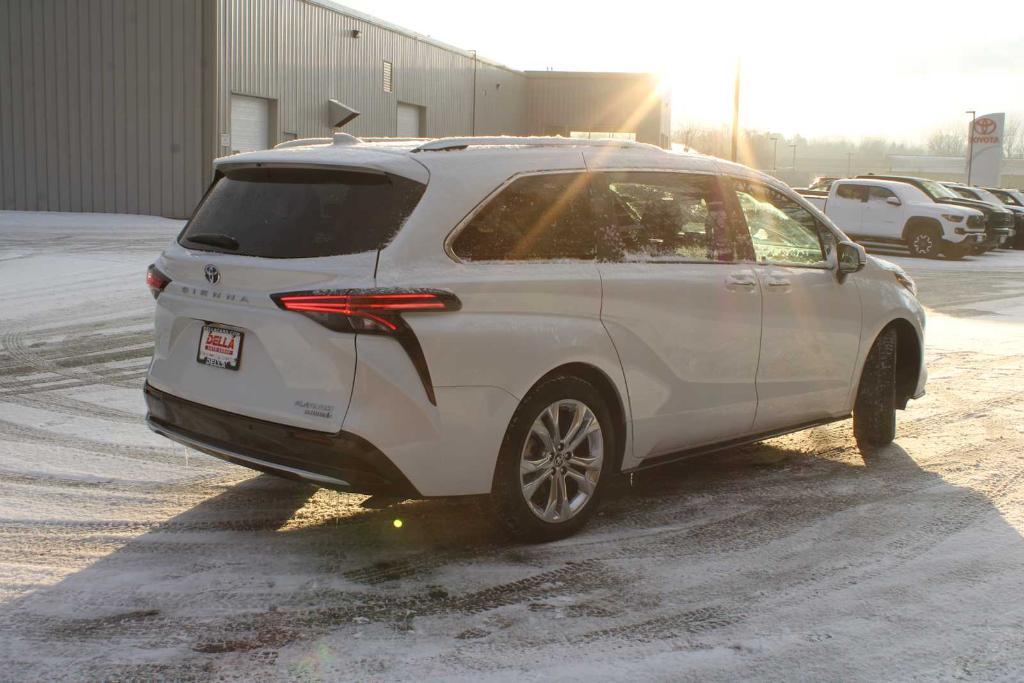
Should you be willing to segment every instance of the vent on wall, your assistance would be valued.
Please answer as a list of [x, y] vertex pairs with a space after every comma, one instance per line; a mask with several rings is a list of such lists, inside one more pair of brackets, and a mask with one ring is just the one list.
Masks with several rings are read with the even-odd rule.
[[393, 92], [393, 66], [392, 62], [385, 60], [383, 63], [383, 90], [386, 92]]

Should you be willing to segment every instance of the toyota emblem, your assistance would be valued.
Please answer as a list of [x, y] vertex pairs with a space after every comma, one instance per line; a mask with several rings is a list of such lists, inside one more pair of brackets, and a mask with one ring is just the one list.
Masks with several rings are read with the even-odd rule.
[[990, 135], [995, 132], [997, 125], [996, 121], [988, 117], [983, 117], [976, 120], [974, 124], [974, 130], [977, 135]]
[[217, 284], [220, 280], [220, 274], [218, 269], [212, 264], [209, 264], [204, 267], [204, 274], [207, 281], [211, 284]]

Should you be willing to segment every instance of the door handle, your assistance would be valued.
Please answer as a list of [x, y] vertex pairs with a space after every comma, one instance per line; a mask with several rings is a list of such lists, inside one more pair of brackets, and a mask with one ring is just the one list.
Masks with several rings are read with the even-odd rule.
[[728, 275], [725, 282], [728, 289], [745, 288], [752, 288], [756, 286], [756, 279], [753, 274], [741, 273]]
[[784, 277], [776, 276], [769, 276], [767, 279], [767, 284], [769, 287], [776, 288], [790, 287], [791, 283], [790, 280]]

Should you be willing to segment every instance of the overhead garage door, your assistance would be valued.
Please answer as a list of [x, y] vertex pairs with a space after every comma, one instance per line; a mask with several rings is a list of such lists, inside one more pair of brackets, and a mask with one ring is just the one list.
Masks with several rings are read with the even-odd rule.
[[397, 137], [423, 137], [423, 132], [422, 120], [423, 118], [423, 108], [419, 106], [399, 102], [397, 106], [398, 107], [397, 120]]
[[231, 95], [231, 127], [230, 136], [232, 153], [260, 150], [271, 148], [270, 125], [270, 99], [238, 95]]

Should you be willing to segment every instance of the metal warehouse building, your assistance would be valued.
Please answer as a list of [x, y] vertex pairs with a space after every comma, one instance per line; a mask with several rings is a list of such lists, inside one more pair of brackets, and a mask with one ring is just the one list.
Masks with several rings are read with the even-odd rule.
[[434, 137], [479, 134], [554, 134], [582, 136], [613, 133], [664, 146], [669, 142], [669, 101], [650, 74], [539, 72], [516, 71], [457, 48], [323, 0], [0, 0], [0, 209], [117, 212], [187, 217], [209, 183], [213, 158], [235, 152], [263, 148], [298, 137], [324, 136], [346, 119], [350, 110], [361, 113], [343, 128], [358, 136]]

